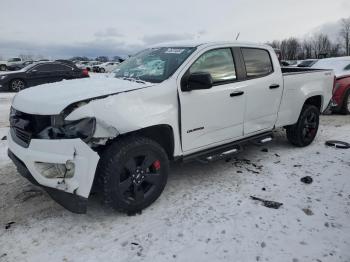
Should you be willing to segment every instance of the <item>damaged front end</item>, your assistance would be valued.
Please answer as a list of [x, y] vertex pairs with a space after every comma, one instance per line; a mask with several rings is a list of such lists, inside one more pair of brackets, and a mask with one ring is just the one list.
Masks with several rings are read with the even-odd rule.
[[87, 117], [78, 120], [68, 121], [64, 119], [66, 115], [60, 115], [48, 116], [28, 114], [18, 111], [12, 108], [10, 116], [10, 131], [8, 137], [9, 155], [18, 168], [19, 172], [33, 183], [44, 187], [51, 197], [64, 207], [73, 212], [80, 213], [86, 213], [87, 200], [94, 180], [96, 170], [99, 159], [99, 155], [92, 148], [93, 136], [96, 130], [96, 119]]

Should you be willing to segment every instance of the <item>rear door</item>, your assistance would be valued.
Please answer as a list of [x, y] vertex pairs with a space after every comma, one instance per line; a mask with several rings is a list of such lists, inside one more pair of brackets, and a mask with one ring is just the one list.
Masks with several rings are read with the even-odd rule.
[[244, 83], [237, 80], [237, 70], [231, 48], [217, 48], [219, 49], [204, 50], [198, 55], [196, 60], [191, 64], [182, 77], [185, 77], [191, 73], [202, 72], [210, 73], [213, 79], [213, 87], [209, 89], [186, 91], [181, 91], [181, 80], [178, 80], [179, 90], [179, 96], [181, 107], [181, 127], [182, 147], [184, 151], [189, 153], [227, 142], [235, 138], [242, 137], [243, 133], [243, 119], [245, 103], [245, 98], [243, 90]]
[[246, 100], [247, 98], [244, 119], [244, 136], [257, 132], [272, 129], [277, 119], [277, 116], [283, 89], [283, 79], [280, 67], [274, 68], [274, 64], [278, 63], [277, 57], [275, 63], [274, 63], [268, 50], [258, 48], [242, 47], [241, 52], [243, 60], [245, 66], [246, 80], [245, 82], [247, 86], [245, 90]]
[[69, 79], [74, 78], [74, 69], [71, 67], [67, 65], [61, 64], [55, 64], [55, 67], [53, 68], [53, 72], [56, 72], [56, 77], [55, 75], [56, 80], [54, 81], [60, 81], [64, 79]]

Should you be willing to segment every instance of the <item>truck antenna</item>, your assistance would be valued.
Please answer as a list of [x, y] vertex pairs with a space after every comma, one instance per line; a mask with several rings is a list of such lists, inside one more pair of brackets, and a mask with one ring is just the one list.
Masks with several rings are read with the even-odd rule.
[[234, 40], [238, 40], [238, 39], [240, 35], [240, 32], [238, 32], [237, 36], [236, 34], [236, 39]]

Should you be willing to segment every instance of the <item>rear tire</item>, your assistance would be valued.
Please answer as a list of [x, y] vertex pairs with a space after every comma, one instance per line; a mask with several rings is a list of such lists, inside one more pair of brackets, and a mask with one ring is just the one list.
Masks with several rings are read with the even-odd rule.
[[127, 212], [138, 212], [152, 204], [161, 194], [166, 184], [169, 170], [169, 163], [167, 155], [163, 148], [159, 144], [152, 140], [147, 138], [134, 136], [120, 139], [109, 146], [102, 155], [98, 167], [98, 174], [100, 183], [103, 187], [104, 197], [105, 203], [120, 211]]
[[343, 114], [350, 114], [350, 88], [345, 94], [341, 110], [340, 112]]
[[99, 72], [100, 70], [100, 73], [105, 73], [105, 69], [104, 68], [100, 68]]
[[299, 147], [303, 147], [307, 146], [312, 143], [317, 133], [319, 125], [319, 120], [320, 110], [316, 106], [312, 105], [304, 105], [304, 106], [300, 115], [297, 123], [286, 128], [287, 139], [288, 139], [290, 143], [294, 145]]

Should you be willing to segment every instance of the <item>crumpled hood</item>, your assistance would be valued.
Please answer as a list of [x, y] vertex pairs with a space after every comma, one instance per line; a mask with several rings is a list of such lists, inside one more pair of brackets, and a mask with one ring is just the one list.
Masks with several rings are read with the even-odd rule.
[[60, 82], [46, 84], [29, 88], [18, 93], [14, 98], [12, 105], [17, 110], [30, 114], [49, 115], [59, 114], [64, 109], [72, 103], [96, 97], [109, 95], [132, 90], [148, 87], [155, 84], [149, 83], [140, 83], [114, 78], [107, 78], [103, 77], [101, 78], [88, 78], [72, 80], [64, 80]]

